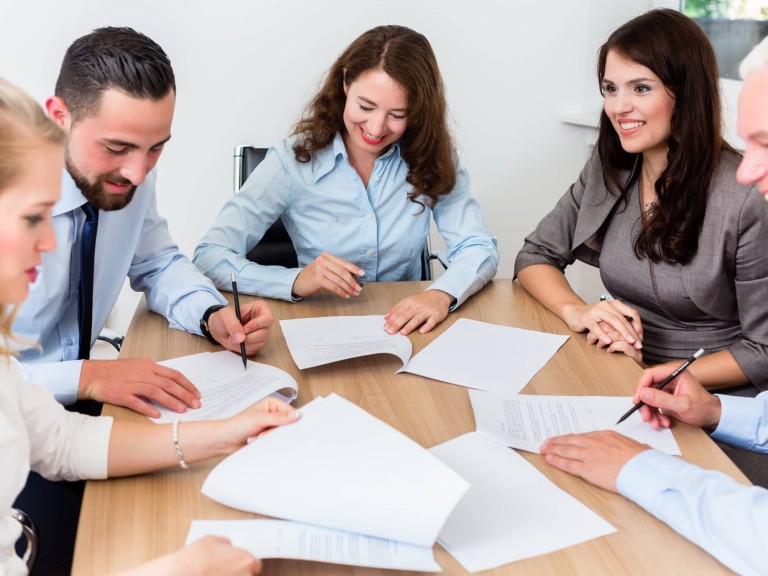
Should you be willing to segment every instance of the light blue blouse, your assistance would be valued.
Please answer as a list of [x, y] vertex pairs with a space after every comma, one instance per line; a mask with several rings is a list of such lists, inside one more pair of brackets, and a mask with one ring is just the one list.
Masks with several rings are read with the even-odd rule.
[[[237, 273], [239, 291], [291, 301], [291, 288], [301, 269], [326, 252], [354, 263], [366, 272], [361, 282], [419, 280], [421, 271], [420, 256], [429, 231], [430, 213], [446, 243], [449, 269], [429, 287], [444, 291], [456, 298], [454, 308], [485, 285], [496, 273], [499, 258], [495, 237], [485, 226], [480, 206], [469, 194], [469, 176], [457, 160], [457, 182], [453, 192], [440, 198], [434, 208], [420, 212], [420, 206], [408, 200], [407, 195], [412, 188], [406, 181], [408, 169], [397, 144], [376, 160], [367, 188], [350, 163], [341, 135], [337, 134], [332, 144], [319, 152], [307, 163], [297, 162], [289, 139], [271, 148], [263, 162], [255, 169], [240, 191], [225, 204], [214, 223], [195, 250], [194, 262], [220, 289], [231, 287], [231, 272]], [[278, 218], [282, 219], [297, 252], [299, 268], [291, 269], [275, 266], [262, 266], [248, 261], [245, 256]]]
[[[669, 525], [675, 530], [711, 554], [725, 565], [739, 574], [754, 575], [765, 574], [768, 566], [768, 547], [765, 542], [768, 531], [768, 490], [758, 487], [746, 487], [721, 472], [703, 470], [679, 459], [653, 450], [648, 450], [631, 459], [622, 469], [617, 480], [618, 491]], [[735, 446], [768, 454], [768, 392], [763, 392], [755, 398], [718, 395], [722, 404], [722, 416], [718, 427], [711, 437]]]

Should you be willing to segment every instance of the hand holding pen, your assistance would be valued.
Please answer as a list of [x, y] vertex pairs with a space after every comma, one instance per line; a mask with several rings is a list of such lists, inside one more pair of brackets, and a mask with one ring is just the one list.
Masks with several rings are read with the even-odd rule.
[[[236, 277], [233, 271], [231, 275], [232, 287], [235, 310], [238, 321], [242, 324], [242, 320], [240, 307], [239, 300], [239, 296], [237, 288]], [[240, 351], [244, 369], [247, 369], [247, 359], [245, 343], [244, 341], [240, 343]]]
[[[660, 390], [664, 388], [684, 371], [691, 364], [697, 359], [701, 357], [704, 353], [704, 349], [700, 349], [694, 353], [694, 354], [662, 381], [654, 386], [655, 389]], [[632, 414], [640, 408], [645, 405], [645, 402], [641, 401], [636, 404], [618, 420], [617, 424], [619, 424], [628, 418]]]

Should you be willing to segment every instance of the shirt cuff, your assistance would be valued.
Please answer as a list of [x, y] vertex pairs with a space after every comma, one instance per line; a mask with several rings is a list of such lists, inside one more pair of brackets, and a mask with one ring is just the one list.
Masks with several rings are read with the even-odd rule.
[[658, 496], [669, 488], [669, 479], [675, 475], [677, 471], [689, 466], [689, 464], [675, 457], [651, 449], [642, 452], [628, 461], [620, 471], [616, 481], [617, 491], [622, 495], [633, 501], [654, 515], [654, 503]]
[[98, 417], [85, 417], [78, 441], [79, 450], [77, 456], [79, 463], [79, 476], [84, 479], [106, 479], [108, 474], [108, 459], [109, 445], [114, 419], [110, 416], [102, 416]]
[[30, 363], [20, 363], [21, 368], [24, 378], [47, 388], [59, 403], [69, 405], [77, 401], [82, 364], [83, 360], [72, 360], [74, 361], [51, 362], [38, 364]]
[[201, 290], [187, 295], [176, 303], [168, 316], [169, 326], [174, 329], [184, 330], [193, 334], [202, 335], [199, 324], [203, 315], [208, 308], [214, 305], [229, 305], [228, 301], [220, 293]]
[[754, 398], [733, 396], [716, 394], [721, 403], [721, 415], [719, 424], [711, 435], [713, 439], [738, 447], [750, 450], [758, 449], [765, 452], [765, 447], [758, 447], [760, 422], [768, 420], [768, 393], [763, 393]]

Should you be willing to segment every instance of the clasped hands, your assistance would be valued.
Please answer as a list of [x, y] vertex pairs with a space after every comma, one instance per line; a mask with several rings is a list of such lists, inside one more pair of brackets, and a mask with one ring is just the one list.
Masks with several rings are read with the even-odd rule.
[[[152, 402], [177, 412], [184, 412], [189, 408], [200, 408], [200, 392], [181, 372], [158, 364], [148, 358], [130, 358], [114, 360], [85, 360], [82, 365], [79, 384], [78, 399], [89, 399], [129, 408], [148, 417], [159, 417], [160, 413]], [[262, 300], [241, 305], [242, 324], [238, 321], [233, 307], [229, 306], [216, 311], [207, 319], [210, 333], [225, 349], [239, 353], [241, 342], [245, 342], [247, 354], [255, 354], [267, 344], [272, 326], [275, 321], [273, 313]]]
[[[321, 290], [326, 290], [344, 299], [359, 295], [364, 287], [357, 281], [366, 273], [354, 264], [343, 259], [324, 252], [298, 273], [291, 292], [298, 297], [307, 297]], [[400, 333], [406, 335], [417, 329], [422, 333], [427, 333], [447, 317], [451, 305], [454, 300], [452, 296], [439, 290], [427, 290], [423, 292], [407, 297], [394, 306], [385, 317], [384, 330], [390, 334]]]
[[641, 364], [643, 359], [642, 351], [643, 328], [639, 313], [631, 307], [618, 300], [607, 300], [594, 304], [569, 304], [563, 308], [563, 317], [570, 329], [579, 332], [587, 331], [587, 342], [600, 348], [604, 348], [609, 352], [621, 352]]

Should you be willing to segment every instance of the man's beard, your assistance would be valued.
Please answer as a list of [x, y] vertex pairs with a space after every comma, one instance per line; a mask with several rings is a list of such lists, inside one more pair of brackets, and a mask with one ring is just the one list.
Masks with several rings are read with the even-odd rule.
[[66, 158], [65, 162], [67, 170], [78, 188], [91, 205], [102, 211], [114, 211], [123, 209], [131, 202], [137, 187], [133, 186], [127, 191], [121, 194], [110, 193], [104, 189], [103, 183], [108, 180], [118, 184], [131, 184], [130, 181], [119, 176], [107, 174], [99, 175], [95, 183], [91, 183], [74, 167], [69, 158]]

